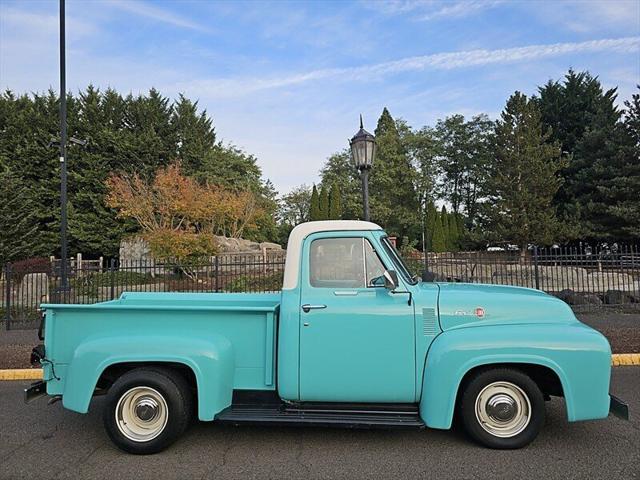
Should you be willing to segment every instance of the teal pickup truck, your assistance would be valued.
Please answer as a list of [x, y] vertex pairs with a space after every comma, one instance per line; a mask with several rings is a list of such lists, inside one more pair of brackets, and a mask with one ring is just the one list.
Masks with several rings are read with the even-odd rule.
[[92, 305], [44, 304], [44, 344], [35, 348], [31, 360], [42, 365], [45, 379], [25, 391], [26, 400], [47, 394], [74, 412], [87, 413], [94, 395], [106, 394], [103, 419], [108, 434], [116, 445], [127, 452], [142, 454], [158, 452], [174, 442], [196, 416], [199, 420], [233, 424], [310, 425], [380, 428], [395, 427], [449, 429], [456, 414], [472, 438], [491, 448], [519, 448], [534, 440], [544, 422], [546, 400], [551, 396], [564, 396], [569, 421], [606, 418], [611, 412], [628, 417], [627, 406], [609, 393], [611, 353], [607, 340], [598, 332], [579, 322], [565, 303], [540, 291], [506, 286], [420, 282], [410, 274], [383, 230], [373, 223], [357, 221], [308, 222], [294, 228], [289, 238], [282, 292], [276, 294], [156, 293], [125, 293], [117, 300]]

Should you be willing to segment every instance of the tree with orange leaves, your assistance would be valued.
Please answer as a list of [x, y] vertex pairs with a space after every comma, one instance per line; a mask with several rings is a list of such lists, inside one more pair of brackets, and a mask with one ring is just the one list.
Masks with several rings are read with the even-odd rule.
[[233, 192], [220, 186], [209, 184], [202, 184], [190, 177], [183, 175], [179, 161], [159, 169], [151, 182], [147, 181], [137, 174], [112, 174], [107, 180], [107, 205], [117, 210], [119, 218], [131, 218], [137, 222], [154, 255], [158, 258], [175, 260], [181, 263], [190, 262], [215, 254], [216, 250], [215, 235], [239, 238], [247, 228], [255, 226], [256, 219], [263, 213], [258, 205], [254, 194], [249, 191]]

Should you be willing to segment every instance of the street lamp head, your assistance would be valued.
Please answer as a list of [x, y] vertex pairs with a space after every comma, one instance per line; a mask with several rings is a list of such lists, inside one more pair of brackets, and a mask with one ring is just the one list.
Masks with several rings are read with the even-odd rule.
[[372, 167], [376, 151], [375, 136], [363, 129], [362, 117], [360, 114], [360, 130], [354, 135], [350, 141], [350, 145], [352, 158], [355, 165], [358, 170], [370, 169]]

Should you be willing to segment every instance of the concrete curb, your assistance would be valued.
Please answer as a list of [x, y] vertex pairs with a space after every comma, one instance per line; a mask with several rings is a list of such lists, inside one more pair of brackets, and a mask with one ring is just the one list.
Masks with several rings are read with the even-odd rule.
[[640, 366], [640, 353], [627, 353], [623, 354], [612, 354], [612, 366], [629, 366], [631, 365]]
[[42, 379], [43, 375], [42, 369], [0, 369], [0, 381], [5, 380], [38, 380]]
[[[0, 369], [0, 381], [15, 380], [41, 380], [43, 374], [42, 369]], [[612, 354], [612, 366], [640, 366], [640, 353], [626, 353], [622, 354]]]

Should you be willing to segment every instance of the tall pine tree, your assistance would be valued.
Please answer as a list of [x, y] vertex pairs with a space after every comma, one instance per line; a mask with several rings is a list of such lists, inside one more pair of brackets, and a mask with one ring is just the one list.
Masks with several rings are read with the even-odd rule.
[[339, 187], [337, 183], [333, 183], [330, 190], [329, 199], [329, 214], [328, 219], [337, 220], [342, 218], [342, 213], [341, 196]]
[[438, 213], [437, 209], [433, 200], [429, 199], [427, 202], [425, 225], [426, 232], [425, 235], [426, 247], [427, 251], [432, 251], [432, 245], [436, 222], [438, 217]]
[[328, 189], [324, 186], [321, 186], [319, 198], [319, 213], [320, 217], [319, 220], [327, 220], [329, 217], [330, 210]]
[[617, 88], [604, 90], [598, 78], [588, 73], [570, 70], [562, 82], [550, 81], [539, 89], [538, 104], [544, 126], [551, 129], [549, 140], [558, 142], [562, 150], [568, 153], [568, 162], [561, 172], [564, 183], [554, 196], [554, 204], [564, 221], [573, 225], [573, 236], [578, 236], [582, 239], [610, 239], [610, 233], [617, 228], [611, 218], [603, 214], [603, 204], [608, 201], [602, 196], [601, 186], [603, 182], [615, 183], [620, 174], [616, 157], [624, 141], [619, 129], [620, 111], [616, 106]]
[[564, 164], [558, 143], [549, 143], [550, 129], [542, 125], [540, 112], [536, 103], [519, 92], [515, 92], [509, 99], [497, 125], [496, 132], [497, 151], [491, 174], [492, 193], [488, 215], [491, 227], [500, 237], [517, 244], [523, 254], [527, 251], [527, 243], [547, 244], [557, 239], [561, 231], [561, 226], [556, 217], [552, 202], [562, 182], [557, 174]]
[[402, 237], [417, 238], [419, 233], [419, 206], [415, 186], [417, 173], [403, 144], [394, 120], [388, 110], [384, 108], [375, 130], [377, 149], [375, 163], [371, 171], [370, 184], [371, 206], [371, 214], [372, 220], [381, 223], [389, 233]]
[[[590, 205], [594, 212], [599, 211], [602, 218], [600, 223], [609, 227], [606, 233], [611, 239], [635, 242], [640, 238], [640, 92], [632, 95], [631, 100], [625, 102], [624, 120], [618, 127], [616, 133], [619, 137], [617, 143], [620, 147], [615, 153], [615, 176], [604, 177], [599, 185], [599, 192], [600, 202]], [[605, 232], [601, 232], [600, 236], [605, 236]]]
[[309, 217], [310, 221], [316, 221], [321, 220], [320, 207], [320, 203], [318, 191], [316, 185], [313, 185], [310, 203], [310, 212]]
[[37, 239], [35, 235], [37, 231], [37, 224], [35, 220], [35, 205], [29, 189], [23, 185], [19, 178], [7, 169], [0, 166], [0, 201], [0, 266], [3, 266], [6, 262], [31, 256], [36, 245]]
[[434, 228], [432, 238], [431, 251], [438, 253], [446, 252], [447, 248], [445, 234], [441, 214], [437, 214], [434, 224]]

